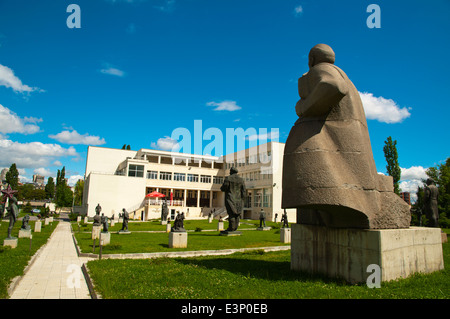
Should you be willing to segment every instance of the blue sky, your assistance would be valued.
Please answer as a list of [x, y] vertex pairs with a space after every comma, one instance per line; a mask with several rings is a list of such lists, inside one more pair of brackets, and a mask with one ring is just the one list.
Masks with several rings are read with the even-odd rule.
[[[384, 142], [389, 135], [398, 142], [399, 162], [403, 170], [404, 190], [414, 187], [426, 168], [443, 162], [450, 155], [448, 97], [450, 61], [447, 56], [450, 51], [450, 1], [411, 1], [231, 0], [39, 0], [0, 0], [0, 163], [0, 167], [9, 167], [13, 161], [20, 168], [23, 181], [30, 180], [34, 173], [56, 176], [56, 171], [64, 166], [72, 181], [84, 175], [88, 144], [120, 149], [123, 144], [130, 144], [132, 149], [167, 147], [175, 128], [185, 128], [194, 133], [194, 120], [202, 120], [202, 129], [217, 128], [225, 133], [226, 128], [279, 129], [279, 142], [284, 142], [297, 117], [294, 108], [298, 99], [297, 79], [308, 70], [307, 56], [311, 47], [318, 43], [328, 43], [336, 52], [336, 65], [344, 70], [362, 94], [375, 161], [379, 172], [386, 172], [383, 150]], [[381, 28], [368, 28], [366, 21], [370, 14], [366, 8], [374, 2], [381, 8]], [[80, 6], [81, 28], [68, 28], [66, 21], [70, 14], [66, 8], [73, 3]], [[202, 149], [210, 142], [205, 140]]]

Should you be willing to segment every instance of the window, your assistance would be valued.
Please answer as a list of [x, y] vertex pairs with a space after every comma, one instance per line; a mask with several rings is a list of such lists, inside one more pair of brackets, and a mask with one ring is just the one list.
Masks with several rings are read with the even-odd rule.
[[185, 181], [186, 177], [186, 174], [182, 173], [174, 173], [174, 181]]
[[213, 176], [213, 183], [216, 184], [223, 184], [224, 180], [224, 177], [220, 176]]
[[259, 192], [255, 194], [254, 199], [254, 207], [262, 207], [261, 204], [261, 197], [262, 197], [260, 192]]
[[271, 207], [272, 195], [270, 191], [271, 190], [264, 189], [263, 192], [263, 207]]
[[156, 171], [147, 171], [147, 179], [157, 179], [158, 177], [158, 172]]
[[201, 175], [200, 180], [200, 182], [205, 183], [211, 183], [211, 176], [203, 175]]
[[170, 172], [160, 172], [160, 180], [172, 180], [172, 173]]
[[198, 182], [198, 175], [196, 174], [188, 174], [187, 177], [187, 181], [190, 182]]
[[144, 175], [144, 166], [142, 165], [131, 165], [130, 163], [128, 171], [128, 176], [131, 177], [143, 177]]

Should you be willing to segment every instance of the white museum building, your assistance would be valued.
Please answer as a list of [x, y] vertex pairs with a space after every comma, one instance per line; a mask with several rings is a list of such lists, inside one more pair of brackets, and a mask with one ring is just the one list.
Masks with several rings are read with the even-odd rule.
[[[270, 142], [220, 157], [180, 153], [149, 149], [141, 149], [137, 151], [89, 146], [87, 156], [82, 211], [90, 217], [95, 216], [95, 208], [99, 203], [102, 208], [102, 215], [117, 217], [124, 207], [129, 213], [131, 219], [146, 220], [160, 218], [162, 201], [167, 200], [169, 215], [173, 221], [176, 212], [184, 212], [187, 219], [204, 218], [212, 211], [217, 216], [227, 216], [225, 208], [224, 195], [220, 188], [231, 167], [237, 167], [239, 176], [244, 179], [247, 190], [247, 197], [244, 204], [243, 219], [258, 219], [261, 209], [265, 211], [268, 220], [274, 220], [277, 213], [279, 222], [283, 211], [281, 207], [282, 169], [284, 143]], [[296, 209], [288, 209], [289, 222], [296, 222]], [[164, 198], [148, 197], [149, 193], [156, 192], [166, 195]]]

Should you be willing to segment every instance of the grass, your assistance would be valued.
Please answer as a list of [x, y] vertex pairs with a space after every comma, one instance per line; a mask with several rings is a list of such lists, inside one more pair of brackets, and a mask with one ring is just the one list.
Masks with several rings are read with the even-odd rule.
[[[111, 245], [107, 245], [102, 248], [102, 254], [109, 254], [144, 253], [176, 251], [210, 250], [223, 249], [244, 248], [285, 245], [280, 242], [280, 236], [277, 230], [266, 231], [242, 230], [243, 236], [227, 237], [219, 236], [219, 231], [197, 232], [188, 232], [188, 248], [168, 248], [169, 238], [169, 233], [163, 233], [133, 232], [129, 235], [121, 235], [111, 232]], [[85, 233], [75, 231], [75, 236], [82, 253], [92, 253], [93, 249], [93, 241], [89, 232]], [[98, 246], [98, 239], [95, 245]], [[98, 247], [95, 252], [99, 252]]]
[[[33, 238], [30, 252], [30, 238], [19, 238], [17, 247], [13, 249], [3, 246], [3, 241], [7, 236], [7, 229], [9, 225], [9, 221], [2, 221], [0, 224], [0, 281], [0, 299], [8, 298], [8, 287], [14, 277], [23, 275], [23, 272], [29, 261], [39, 248], [46, 243], [59, 221], [55, 221], [47, 226], [42, 223], [40, 234], [32, 231]], [[23, 222], [17, 220], [12, 231], [12, 236], [18, 237], [18, 232]], [[34, 221], [30, 221], [29, 224], [34, 231]]]
[[129, 259], [119, 260], [97, 260], [88, 262], [89, 271], [98, 293], [105, 299], [180, 299], [298, 299], [302, 298], [315, 299], [443, 299], [450, 298], [450, 243], [443, 244], [445, 270], [429, 274], [417, 274], [408, 278], [382, 283], [380, 289], [370, 289], [365, 284], [349, 285], [343, 281], [324, 278], [290, 270], [290, 251], [241, 253], [225, 256], [215, 256], [191, 258], [166, 258], [133, 260]]

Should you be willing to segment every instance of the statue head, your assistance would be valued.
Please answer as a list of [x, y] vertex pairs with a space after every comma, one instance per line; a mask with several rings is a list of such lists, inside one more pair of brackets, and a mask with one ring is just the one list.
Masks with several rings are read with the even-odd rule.
[[319, 63], [327, 63], [334, 64], [335, 60], [335, 54], [331, 47], [325, 44], [318, 44], [312, 48], [309, 53], [309, 67], [311, 68]]
[[238, 172], [237, 168], [235, 168], [234, 166], [230, 168], [230, 175], [237, 174]]
[[428, 178], [426, 182], [427, 185], [435, 185], [435, 181], [431, 178]]

